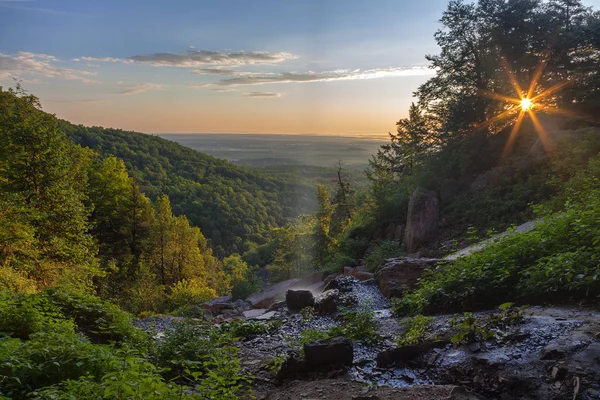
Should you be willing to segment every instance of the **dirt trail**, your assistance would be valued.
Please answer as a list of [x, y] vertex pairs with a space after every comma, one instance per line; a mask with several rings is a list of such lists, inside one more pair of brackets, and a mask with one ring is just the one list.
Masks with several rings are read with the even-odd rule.
[[495, 235], [487, 239], [473, 245], [460, 250], [452, 254], [445, 257], [446, 260], [455, 260], [462, 256], [466, 256], [472, 253], [480, 251], [484, 249], [489, 245], [495, 242], [504, 237], [509, 236], [516, 233], [528, 232], [534, 229], [536, 224], [539, 220], [527, 222], [518, 226], [513, 229]]

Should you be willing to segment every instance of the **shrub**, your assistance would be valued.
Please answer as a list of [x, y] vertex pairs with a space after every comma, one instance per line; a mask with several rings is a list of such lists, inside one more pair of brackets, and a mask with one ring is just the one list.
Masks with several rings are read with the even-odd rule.
[[375, 272], [383, 262], [387, 259], [399, 256], [403, 252], [401, 246], [398, 242], [391, 240], [386, 240], [377, 246], [372, 253], [367, 256], [365, 260], [365, 265], [368, 271]]
[[401, 346], [416, 345], [422, 343], [425, 339], [429, 328], [432, 322], [433, 318], [420, 315], [407, 319], [404, 324], [406, 330], [403, 335], [396, 340], [396, 345]]
[[58, 308], [64, 316], [73, 319], [79, 331], [89, 337], [93, 342], [100, 343], [107, 343], [111, 341], [136, 341], [143, 340], [145, 336], [142, 331], [132, 325], [132, 316], [115, 305], [92, 295], [52, 289], [48, 289], [43, 295], [47, 298], [49, 302]]
[[38, 332], [30, 335], [30, 339], [26, 341], [7, 338], [0, 341], [0, 394], [17, 399], [25, 399], [29, 392], [70, 379], [77, 379], [82, 376], [101, 377], [111, 370], [110, 363], [115, 357], [110, 346], [102, 345], [93, 345], [85, 336], [78, 334], [72, 334], [68, 335], [54, 332], [48, 333]]
[[329, 336], [332, 337], [342, 336], [347, 338], [364, 342], [373, 342], [379, 339], [375, 331], [376, 325], [374, 311], [367, 305], [355, 309], [344, 311], [339, 314], [342, 321], [340, 325], [333, 327], [329, 332]]
[[30, 335], [39, 332], [58, 332], [66, 334], [74, 332], [75, 326], [71, 320], [65, 319], [61, 313], [59, 308], [49, 302], [47, 298], [39, 296], [23, 294], [19, 295], [15, 295], [5, 292], [0, 292], [0, 333], [13, 337], [21, 339], [29, 339]]
[[172, 286], [170, 295], [168, 297], [168, 304], [171, 309], [175, 309], [194, 304], [205, 302], [216, 297], [216, 292], [197, 279], [191, 279], [187, 280], [183, 280], [178, 282]]

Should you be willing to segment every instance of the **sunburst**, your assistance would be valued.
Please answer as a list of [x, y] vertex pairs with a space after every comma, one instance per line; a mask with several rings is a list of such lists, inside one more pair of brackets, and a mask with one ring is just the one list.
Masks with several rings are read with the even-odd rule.
[[538, 86], [547, 62], [541, 62], [536, 68], [529, 84], [527, 90], [523, 90], [516, 77], [511, 71], [507, 63], [503, 58], [503, 67], [518, 97], [512, 97], [492, 92], [485, 91], [481, 93], [490, 98], [507, 103], [504, 111], [490, 118], [483, 124], [480, 127], [488, 126], [508, 118], [516, 116], [515, 122], [512, 129], [504, 150], [504, 156], [510, 151], [518, 134], [523, 122], [526, 117], [530, 119], [543, 146], [550, 151], [550, 142], [547, 133], [536, 114], [536, 111], [561, 115], [575, 116], [566, 110], [562, 110], [552, 105], [552, 95], [572, 83], [567, 79], [549, 88], [544, 90]]

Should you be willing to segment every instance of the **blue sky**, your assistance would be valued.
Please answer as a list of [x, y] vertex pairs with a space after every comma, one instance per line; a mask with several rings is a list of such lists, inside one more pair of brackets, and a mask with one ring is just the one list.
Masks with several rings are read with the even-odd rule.
[[353, 134], [385, 135], [399, 118], [405, 116], [414, 90], [430, 76], [424, 54], [438, 52], [433, 37], [448, 1], [358, 0], [289, 1], [285, 0], [224, 1], [180, 0], [96, 0], [0, 0], [0, 84], [10, 86], [14, 76], [23, 80], [24, 87], [40, 98], [45, 109], [73, 122], [122, 128], [154, 133], [235, 132]]

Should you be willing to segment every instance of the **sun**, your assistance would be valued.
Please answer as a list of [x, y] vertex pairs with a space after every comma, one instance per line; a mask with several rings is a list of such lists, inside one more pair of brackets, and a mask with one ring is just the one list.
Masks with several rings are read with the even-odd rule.
[[[566, 86], [574, 82], [570, 80], [564, 80], [547, 89], [536, 90], [546, 64], [546, 60], [540, 62], [534, 72], [528, 88], [524, 91], [515, 76], [510, 70], [509, 66], [505, 59], [502, 59], [502, 64], [513, 87], [518, 97], [514, 97], [508, 96], [498, 93], [486, 91], [481, 91], [481, 94], [487, 97], [504, 102], [508, 105], [503, 112], [490, 118], [484, 123], [478, 126], [481, 128], [489, 126], [502, 120], [516, 116], [503, 156], [507, 155], [510, 150], [525, 117], [529, 117], [542, 143], [547, 150], [550, 150], [550, 142], [547, 133], [537, 117], [535, 112], [553, 113], [572, 117], [576, 116], [569, 111], [559, 109], [548, 104], [552, 95]], [[534, 106], [537, 111], [533, 111]]]

